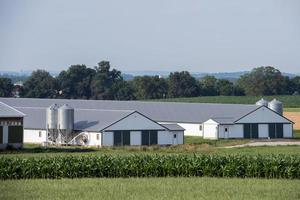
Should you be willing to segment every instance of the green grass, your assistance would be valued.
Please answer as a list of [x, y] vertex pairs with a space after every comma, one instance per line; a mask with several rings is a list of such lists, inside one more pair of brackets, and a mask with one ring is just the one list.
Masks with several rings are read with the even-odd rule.
[[296, 108], [284, 108], [284, 112], [300, 112], [300, 108], [298, 107]]
[[[181, 145], [164, 147], [159, 146], [141, 147], [106, 147], [100, 148], [78, 147], [51, 147], [47, 148], [41, 147], [37, 145], [30, 145], [26, 144], [22, 150], [0, 151], [0, 156], [16, 157], [33, 157], [56, 156], [63, 156], [67, 155], [82, 156], [82, 155], [89, 156], [93, 155], [114, 154], [134, 154], [138, 153], [147, 154], [189, 154], [193, 153], [208, 154], [243, 154], [247, 155], [262, 154], [282, 154], [293, 155], [295, 154], [300, 155], [300, 146], [279, 146], [269, 147], [265, 146], [261, 147], [254, 147], [232, 148], [223, 148], [223, 147], [242, 144], [249, 142], [249, 140], [219, 140], [215, 141], [202, 139], [201, 137], [185, 136], [185, 145]], [[300, 131], [296, 131], [295, 137], [300, 138]]]
[[299, 139], [300, 139], [300, 130], [294, 130], [294, 138]]
[[126, 179], [122, 178], [116, 178], [114, 179], [74, 179], [46, 180], [39, 179], [27, 180], [9, 180], [0, 182], [0, 199], [81, 199], [117, 199], [121, 200], [126, 199], [141, 199], [145, 200], [150, 199], [223, 199], [268, 199], [272, 200], [279, 199], [300, 199], [300, 180], [268, 179], [257, 179], [201, 178], [130, 178]]
[[[263, 97], [260, 96], [203, 96], [199, 97], [181, 98], [160, 99], [155, 101], [181, 102], [185, 102], [202, 103], [222, 103], [243, 104], [256, 104], [254, 103]], [[275, 98], [283, 102], [284, 107], [289, 108], [295, 108], [300, 107], [300, 94], [299, 96], [285, 95], [279, 95], [277, 96], [264, 96], [263, 98], [268, 99], [266, 100], [271, 100]]]

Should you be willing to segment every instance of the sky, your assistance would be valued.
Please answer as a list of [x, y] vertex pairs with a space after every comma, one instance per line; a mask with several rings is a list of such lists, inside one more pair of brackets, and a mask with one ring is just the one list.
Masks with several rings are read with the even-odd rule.
[[250, 70], [254, 67], [271, 65], [285, 72], [300, 73], [300, 0], [171, 0], [38, 0], [0, 0], [0, 71], [8, 70], [13, 71], [43, 69], [50, 71], [58, 71], [65, 69], [74, 64], [85, 64], [91, 68], [102, 60], [109, 60], [112, 66], [122, 71], [176, 71], [187, 70], [193, 72], [225, 72]]

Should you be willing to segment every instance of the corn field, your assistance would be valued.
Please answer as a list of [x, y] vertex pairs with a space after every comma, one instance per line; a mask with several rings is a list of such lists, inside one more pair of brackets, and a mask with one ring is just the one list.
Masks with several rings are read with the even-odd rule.
[[115, 177], [195, 177], [199, 176], [216, 177], [237, 177], [244, 178], [248, 177], [263, 178], [277, 178], [300, 179], [300, 157], [291, 155], [259, 155], [255, 156], [251, 155], [247, 156], [243, 155], [154, 155], [115, 155], [87, 156], [77, 157], [70, 156], [50, 157], [28, 158], [14, 158], [0, 157], [0, 179], [21, 179], [44, 178], [49, 178], [53, 179], [62, 178]]

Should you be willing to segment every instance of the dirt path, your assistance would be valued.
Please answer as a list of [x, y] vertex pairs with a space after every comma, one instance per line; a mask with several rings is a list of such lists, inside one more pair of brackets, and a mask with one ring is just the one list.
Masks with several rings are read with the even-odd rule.
[[285, 112], [283, 113], [285, 117], [291, 120], [295, 123], [293, 127], [295, 129], [300, 129], [300, 112]]
[[286, 141], [266, 141], [252, 142], [240, 145], [231, 146], [223, 147], [226, 148], [230, 148], [247, 147], [251, 147], [268, 146], [279, 146], [296, 145], [300, 145], [300, 140], [296, 141], [292, 141], [288, 140]]

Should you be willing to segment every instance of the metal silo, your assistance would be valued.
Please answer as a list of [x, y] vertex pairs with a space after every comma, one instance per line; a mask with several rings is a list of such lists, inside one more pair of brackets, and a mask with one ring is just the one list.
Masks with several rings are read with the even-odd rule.
[[50, 130], [54, 130], [57, 129], [58, 119], [58, 108], [57, 104], [54, 104], [52, 105], [46, 109], [46, 129]]
[[61, 130], [62, 130], [68, 133], [72, 132], [74, 127], [74, 108], [70, 107], [68, 104], [64, 104], [64, 105], [58, 108], [58, 129]]
[[280, 114], [281, 116], [283, 113], [283, 106], [282, 102], [279, 101], [275, 99], [273, 99], [273, 100], [269, 102], [268, 107], [272, 110]]
[[270, 103], [268, 101], [262, 98], [261, 100], [260, 98], [260, 100], [256, 102], [256, 105], [260, 106], [264, 106], [268, 107], [268, 103]]

